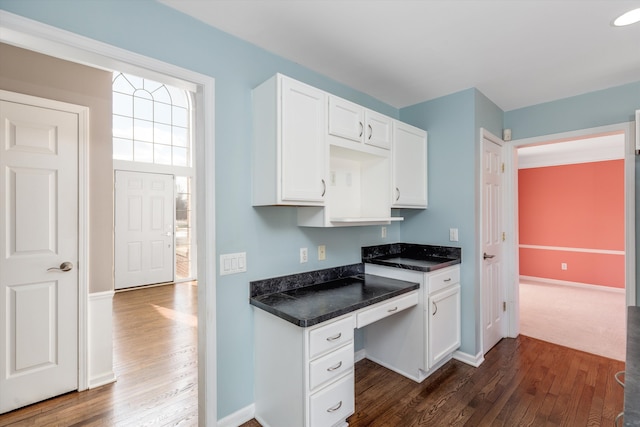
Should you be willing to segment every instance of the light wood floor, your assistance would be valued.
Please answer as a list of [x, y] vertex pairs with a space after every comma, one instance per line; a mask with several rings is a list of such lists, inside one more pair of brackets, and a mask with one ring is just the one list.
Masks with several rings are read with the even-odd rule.
[[[504, 339], [486, 355], [486, 361], [477, 369], [453, 360], [420, 385], [367, 360], [356, 363], [356, 413], [348, 420], [351, 427], [378, 426], [519, 426], [610, 426], [623, 405], [623, 390], [613, 379], [614, 373], [625, 368], [623, 363], [522, 336], [516, 339]], [[71, 393], [0, 416], [0, 426], [197, 426], [196, 287], [189, 283], [117, 293], [114, 300], [114, 362], [118, 379], [116, 383], [80, 393]], [[253, 419], [242, 427], [260, 426]]]
[[114, 369], [118, 379], [115, 383], [87, 391], [71, 393], [17, 410], [0, 416], [0, 426], [197, 426], [197, 288], [193, 282], [147, 288], [118, 293], [114, 296]]

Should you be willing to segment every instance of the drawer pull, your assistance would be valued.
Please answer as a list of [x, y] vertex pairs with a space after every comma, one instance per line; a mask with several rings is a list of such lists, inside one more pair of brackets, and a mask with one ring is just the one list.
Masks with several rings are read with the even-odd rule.
[[325, 411], [329, 412], [334, 412], [340, 409], [343, 403], [342, 399], [338, 404], [333, 407], [330, 408]]
[[393, 308], [388, 310], [389, 313], [394, 312], [398, 310], [398, 307], [397, 306]]
[[326, 340], [330, 342], [340, 339], [342, 334], [340, 333], [338, 333], [338, 334], [331, 337], [326, 338]]
[[327, 368], [327, 372], [328, 370], [329, 372], [334, 371], [338, 369], [342, 366], [342, 361], [339, 362], [339, 363], [331, 367]]
[[433, 304], [434, 308], [434, 312], [431, 314], [434, 315], [437, 313], [438, 309], [436, 302], [434, 300]]
[[449, 278], [447, 279], [445, 279], [444, 282], [449, 282], [453, 279]]
[[625, 374], [625, 371], [618, 371], [614, 376], [615, 380], [624, 388], [625, 387], [625, 383], [620, 379], [620, 375], [621, 376]]

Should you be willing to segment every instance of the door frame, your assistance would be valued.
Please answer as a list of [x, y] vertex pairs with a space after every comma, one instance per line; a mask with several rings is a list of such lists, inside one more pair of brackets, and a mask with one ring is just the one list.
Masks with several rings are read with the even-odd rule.
[[636, 306], [636, 269], [635, 206], [635, 131], [633, 122], [624, 122], [616, 124], [515, 140], [506, 144], [505, 161], [506, 194], [505, 203], [507, 238], [504, 252], [505, 260], [508, 266], [506, 286], [508, 301], [508, 337], [516, 337], [519, 333], [519, 323], [520, 317], [518, 285], [519, 279], [518, 199], [518, 174], [517, 149], [521, 147], [559, 140], [578, 139], [598, 134], [615, 133], [623, 133], [625, 138], [624, 176], [625, 212], [625, 284], [626, 306]]
[[[198, 270], [198, 413], [199, 426], [217, 425], [216, 322], [216, 263], [210, 261], [215, 255], [215, 168], [204, 165], [215, 165], [215, 78], [101, 42], [57, 28], [0, 9], [0, 42], [80, 64], [111, 71], [115, 69], [133, 74], [140, 73], [147, 76], [155, 74], [163, 81], [182, 88], [187, 81], [195, 87], [196, 111], [194, 134], [196, 157], [196, 180], [197, 220]], [[84, 311], [79, 322], [86, 347], [88, 339], [88, 292], [82, 300]], [[85, 371], [84, 382], [88, 382], [88, 350], [81, 357]], [[84, 198], [81, 212], [88, 213], [87, 198]], [[88, 236], [85, 230], [82, 241], [86, 247]], [[86, 192], [86, 174], [82, 183]]]
[[0, 90], [0, 97], [5, 100], [77, 114], [78, 118], [78, 162], [77, 166], [78, 178], [78, 240], [77, 244], [78, 252], [78, 260], [76, 268], [78, 272], [78, 335], [77, 339], [78, 349], [78, 391], [82, 391], [88, 388], [88, 321], [88, 240], [88, 189], [87, 185], [88, 169], [89, 117], [89, 108], [87, 107], [60, 101], [23, 94], [4, 90]]

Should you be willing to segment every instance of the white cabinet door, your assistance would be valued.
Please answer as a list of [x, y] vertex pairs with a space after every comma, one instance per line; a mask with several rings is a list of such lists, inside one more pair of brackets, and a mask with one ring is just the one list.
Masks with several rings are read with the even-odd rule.
[[392, 193], [392, 207], [415, 208], [427, 208], [427, 133], [423, 130], [395, 121], [392, 154], [392, 172], [393, 178]]
[[366, 144], [386, 149], [390, 149], [391, 147], [393, 134], [392, 129], [393, 120], [388, 117], [370, 110], [366, 110], [365, 115], [365, 122], [366, 126], [364, 140]]
[[326, 150], [324, 138], [325, 112], [324, 100], [326, 95], [321, 91], [296, 81], [282, 77], [281, 110], [281, 148], [282, 200], [291, 202], [300, 201], [309, 201], [322, 202], [326, 191], [325, 172], [325, 156]]
[[428, 325], [428, 359], [429, 369], [460, 346], [461, 339], [460, 334], [460, 284], [445, 289], [429, 296], [428, 314], [429, 318]]
[[254, 206], [282, 205], [305, 206], [323, 206], [326, 192], [327, 146], [325, 142], [326, 134], [326, 94], [319, 90], [279, 74], [255, 88], [252, 93], [253, 111], [252, 176], [252, 202]]
[[361, 142], [364, 132], [364, 108], [361, 106], [335, 96], [329, 96], [328, 130], [329, 134], [340, 137], [352, 140], [356, 142]]

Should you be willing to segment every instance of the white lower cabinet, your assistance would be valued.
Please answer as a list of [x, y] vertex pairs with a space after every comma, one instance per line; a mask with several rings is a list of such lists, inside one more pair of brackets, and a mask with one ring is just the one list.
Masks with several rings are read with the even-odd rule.
[[456, 284], [429, 296], [428, 344], [428, 366], [435, 366], [459, 347], [461, 342], [460, 333], [460, 285]]
[[[353, 372], [331, 385], [311, 395], [309, 399], [310, 427], [327, 427], [344, 424], [347, 417], [353, 414], [355, 408], [354, 385], [354, 375]], [[353, 359], [353, 353], [350, 358]]]

